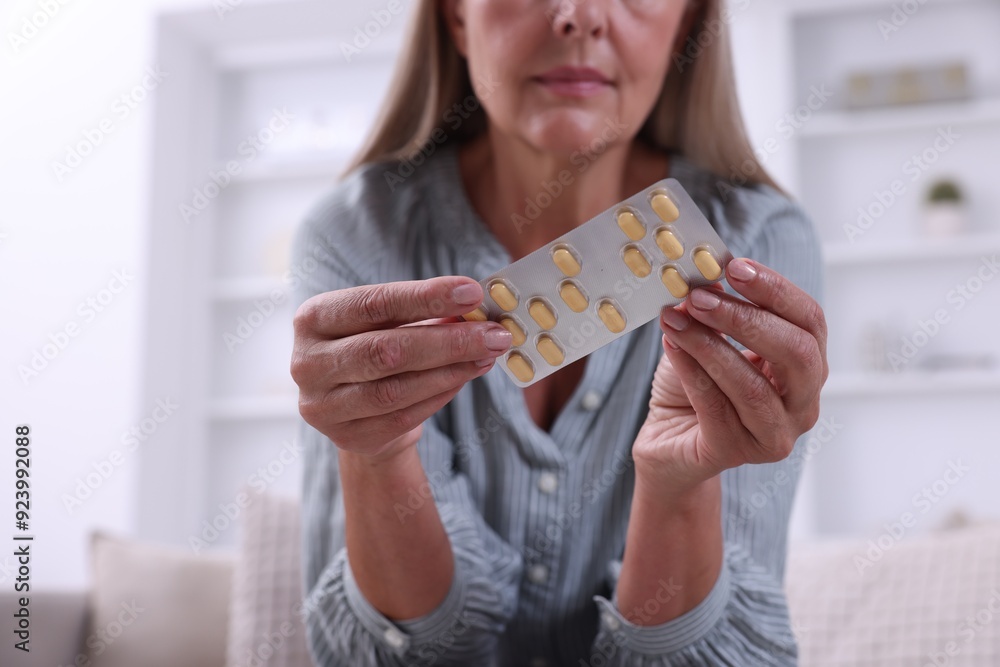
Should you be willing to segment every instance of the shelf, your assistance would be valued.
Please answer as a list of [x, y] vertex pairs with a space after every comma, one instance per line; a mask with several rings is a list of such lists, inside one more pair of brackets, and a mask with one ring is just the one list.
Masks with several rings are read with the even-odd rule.
[[296, 67], [321, 65], [343, 67], [355, 66], [359, 62], [368, 62], [381, 59], [393, 62], [398, 54], [398, 44], [402, 43], [404, 35], [402, 30], [386, 30], [364, 48], [351, 53], [350, 61], [345, 55], [343, 48], [344, 43], [353, 46], [353, 35], [342, 41], [333, 39], [328, 35], [319, 39], [295, 41], [284, 39], [220, 47], [215, 53], [215, 62], [220, 70], [226, 72], [240, 72], [282, 67]]
[[[876, 11], [881, 12], [886, 10], [887, 3], [876, 0], [798, 0], [792, 3], [786, 3], [786, 10], [792, 18], [811, 17], [829, 15], [842, 15], [846, 13], [866, 15]], [[938, 6], [958, 5], [966, 3], [980, 2], [982, 0], [933, 0], [933, 5]], [[923, 0], [921, 4], [925, 4], [927, 0]], [[889, 10], [893, 9], [889, 5]]]
[[938, 372], [912, 371], [895, 374], [889, 373], [832, 373], [823, 389], [823, 398], [832, 398], [897, 397], [919, 395], [937, 395], [949, 393], [1000, 392], [1000, 372], [992, 371], [944, 371]]
[[212, 420], [219, 421], [249, 421], [295, 419], [299, 418], [297, 399], [295, 395], [250, 398], [216, 399], [209, 404], [209, 415]]
[[[318, 151], [295, 156], [291, 155], [261, 159], [244, 164], [242, 160], [234, 159], [242, 164], [242, 170], [233, 177], [233, 184], [253, 184], [294, 180], [327, 178], [332, 185], [343, 170], [354, 153], [345, 149]], [[226, 164], [228, 160], [222, 160], [220, 164]]]
[[984, 99], [965, 102], [933, 103], [866, 110], [848, 111], [832, 111], [815, 114], [800, 130], [803, 137], [832, 138], [856, 135], [926, 129], [934, 130], [942, 127], [996, 123], [1000, 126], [1000, 99]]
[[839, 243], [824, 245], [823, 252], [827, 266], [837, 266], [891, 262], [912, 262], [969, 259], [983, 255], [1000, 252], [1000, 234], [973, 234], [951, 238], [935, 239], [930, 238], [910, 239], [891, 244], [883, 242], [866, 244], [862, 241], [855, 244]]
[[213, 282], [211, 295], [214, 300], [222, 302], [230, 301], [250, 301], [261, 298], [269, 299], [275, 289], [282, 291], [287, 297], [287, 286], [280, 278], [267, 276], [262, 277], [246, 278], [220, 279]]

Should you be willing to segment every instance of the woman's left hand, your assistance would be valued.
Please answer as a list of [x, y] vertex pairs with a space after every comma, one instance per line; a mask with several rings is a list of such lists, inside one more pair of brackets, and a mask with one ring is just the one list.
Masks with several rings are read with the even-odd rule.
[[[655, 373], [648, 415], [632, 448], [637, 477], [667, 494], [682, 493], [730, 468], [744, 464], [780, 461], [789, 455], [798, 437], [810, 429], [819, 417], [820, 391], [829, 373], [826, 355], [827, 327], [823, 311], [815, 300], [778, 273], [752, 260], [733, 259], [726, 268], [729, 284], [749, 301], [727, 295], [719, 285], [693, 290], [684, 303], [661, 314], [665, 353]], [[748, 349], [741, 352], [720, 334], [728, 335]]]

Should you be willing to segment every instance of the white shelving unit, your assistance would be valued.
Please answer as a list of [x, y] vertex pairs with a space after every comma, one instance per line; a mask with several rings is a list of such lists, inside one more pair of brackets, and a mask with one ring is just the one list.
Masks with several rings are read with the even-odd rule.
[[[1000, 277], [982, 279], [984, 260], [1000, 252], [1000, 189], [996, 188], [995, 157], [1000, 141], [1000, 4], [989, 0], [928, 0], [886, 39], [879, 29], [879, 21], [891, 18], [893, 3], [873, 0], [786, 0], [771, 13], [774, 41], [786, 49], [778, 58], [787, 68], [787, 87], [772, 106], [775, 118], [806, 102], [812, 86], [825, 85], [834, 92], [828, 103], [811, 114], [791, 139], [795, 162], [787, 180], [817, 224], [824, 246], [831, 374], [823, 393], [823, 413], [844, 427], [809, 465], [809, 536], [837, 534], [871, 535], [908, 508], [913, 494], [941, 475], [949, 459], [959, 458], [973, 465], [975, 472], [950, 492], [921, 525], [929, 528], [951, 509], [960, 508], [975, 516], [1000, 505], [1000, 492], [988, 481], [1000, 466], [1000, 450], [993, 419], [1000, 401]], [[850, 73], [957, 61], [967, 64], [972, 94], [968, 101], [861, 110], [847, 109], [847, 78]], [[956, 179], [969, 201], [970, 231], [954, 238], [931, 238], [921, 233], [922, 200], [937, 177]], [[886, 332], [885, 351], [898, 353], [907, 343], [918, 351], [899, 373], [871, 371], [864, 362], [863, 340], [873, 327]], [[919, 363], [930, 355], [994, 358], [992, 368], [927, 371]], [[880, 213], [860, 236], [849, 237], [844, 228], [872, 210]], [[938, 131], [950, 129], [959, 137], [944, 149], [931, 151]], [[895, 180], [902, 191], [887, 205], [871, 207]]]
[[915, 371], [906, 374], [894, 375], [883, 373], [843, 373], [831, 375], [824, 387], [824, 397], [829, 398], [868, 398], [913, 396], [946, 397], [950, 394], [959, 395], [963, 393], [979, 392], [1000, 393], [1000, 372], [977, 371], [923, 372]]
[[1000, 234], [969, 234], [958, 237], [941, 239], [933, 238], [902, 239], [892, 243], [881, 243], [859, 244], [842, 243], [828, 244], [824, 250], [824, 258], [828, 267], [836, 267], [866, 264], [898, 264], [939, 261], [972, 260], [982, 256], [1000, 252]]
[[802, 128], [802, 135], [808, 137], [848, 137], [857, 135], [902, 132], [951, 125], [971, 126], [976, 125], [987, 125], [1000, 123], [1000, 99], [986, 99], [959, 103], [940, 103], [919, 107], [857, 111], [831, 111], [820, 113]]
[[[393, 17], [360, 53], [347, 60], [342, 49], [383, 5], [373, 2], [331, 3], [326, 0], [293, 0], [243, 4], [220, 20], [212, 7], [166, 13], [158, 20], [158, 64], [171, 74], [171, 84], [158, 89], [150, 239], [150, 283], [145, 390], [149, 397], [173, 396], [182, 406], [154, 447], [143, 449], [138, 524], [148, 538], [184, 544], [219, 513], [219, 503], [229, 503], [260, 467], [282, 463], [269, 491], [298, 493], [301, 461], [286, 464], [288, 443], [298, 435], [297, 390], [288, 373], [293, 338], [289, 256], [292, 237], [305, 212], [333, 185], [369, 127], [386, 88], [408, 12]], [[207, 196], [208, 204], [187, 224], [179, 213], [180, 204], [192, 205], [196, 190]], [[212, 188], [212, 176], [234, 160], [241, 169], [222, 187]], [[215, 546], [231, 545], [235, 531], [225, 531]]]

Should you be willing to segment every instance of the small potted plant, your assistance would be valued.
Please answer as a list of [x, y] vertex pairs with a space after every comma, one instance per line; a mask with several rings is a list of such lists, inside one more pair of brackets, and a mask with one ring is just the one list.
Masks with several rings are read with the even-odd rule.
[[956, 182], [948, 179], [942, 179], [935, 182], [928, 191], [924, 214], [924, 229], [928, 235], [938, 237], [958, 235], [966, 230], [966, 207], [962, 192]]

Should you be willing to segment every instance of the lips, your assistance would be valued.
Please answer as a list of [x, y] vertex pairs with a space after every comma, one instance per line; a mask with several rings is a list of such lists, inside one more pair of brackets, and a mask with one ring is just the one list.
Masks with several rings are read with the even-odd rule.
[[552, 69], [534, 78], [538, 83], [553, 94], [572, 97], [587, 97], [601, 93], [611, 87], [612, 81], [599, 70], [589, 67], [564, 66]]

